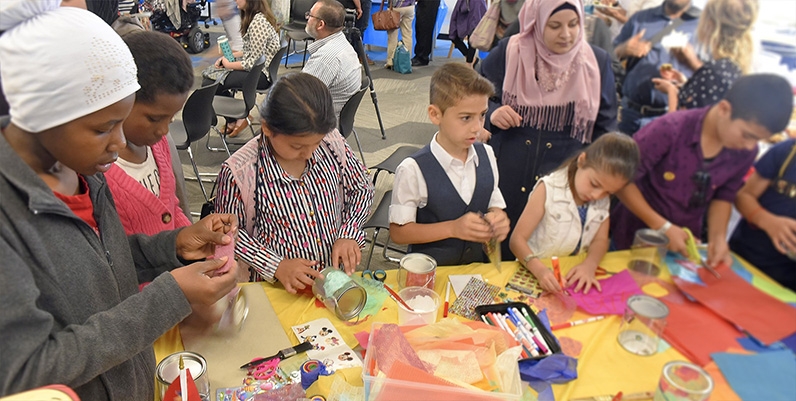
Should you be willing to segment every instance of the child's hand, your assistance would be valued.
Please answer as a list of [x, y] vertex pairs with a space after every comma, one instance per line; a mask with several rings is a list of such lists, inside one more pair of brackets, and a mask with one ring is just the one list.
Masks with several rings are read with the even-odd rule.
[[545, 291], [557, 293], [563, 290], [551, 269], [545, 267], [536, 273], [534, 273], [538, 280], [540, 285]]
[[193, 263], [189, 265], [172, 270], [171, 273], [177, 283], [184, 294], [189, 303], [208, 306], [213, 304], [229, 292], [237, 283], [236, 277], [237, 275], [238, 265], [234, 264], [230, 271], [225, 274], [214, 276], [212, 273], [223, 266], [226, 262], [228, 257], [223, 257], [219, 259], [214, 259]]
[[457, 238], [467, 241], [482, 243], [489, 241], [493, 236], [492, 228], [482, 217], [477, 214], [472, 212], [468, 212], [454, 221], [454, 231], [451, 236]]
[[669, 241], [668, 249], [679, 253], [684, 256], [688, 257], [686, 243], [688, 239], [688, 235], [680, 226], [672, 225], [666, 232], [666, 236], [668, 237]]
[[659, 78], [652, 78], [652, 82], [655, 88], [659, 91], [665, 94], [674, 93], [678, 93], [679, 89], [673, 84], [673, 82], [667, 79]]
[[313, 286], [314, 279], [320, 276], [320, 273], [311, 267], [318, 264], [318, 262], [300, 258], [293, 259], [285, 259], [280, 262], [274, 275], [274, 277], [282, 283], [288, 293], [296, 294], [298, 290], [302, 290], [309, 286]]
[[345, 273], [350, 275], [354, 272], [357, 266], [361, 261], [361, 250], [358, 243], [355, 240], [346, 238], [341, 238], [334, 242], [332, 253], [332, 262], [336, 267], [341, 263], [343, 264]]
[[596, 266], [591, 266], [584, 263], [581, 263], [570, 270], [566, 276], [566, 285], [569, 286], [574, 283], [578, 283], [574, 289], [575, 292], [579, 292], [583, 289], [583, 294], [588, 294], [591, 288], [594, 287], [599, 292], [601, 292], [601, 287], [599, 281], [596, 279], [595, 274]]
[[486, 213], [485, 216], [486, 220], [490, 223], [494, 236], [497, 237], [498, 241], [504, 241], [506, 238], [510, 229], [510, 223], [508, 218], [504, 210], [500, 209], [494, 209]]
[[491, 124], [501, 129], [505, 130], [514, 127], [520, 126], [522, 118], [511, 106], [505, 105], [495, 110], [490, 117]]
[[707, 253], [708, 257], [707, 260], [707, 264], [712, 268], [716, 268], [720, 263], [724, 263], [728, 266], [732, 266], [732, 259], [728, 245], [724, 239], [720, 241], [710, 241], [708, 244]]
[[783, 216], [773, 215], [769, 218], [763, 219], [759, 222], [759, 227], [763, 229], [768, 235], [772, 241], [776, 249], [783, 254], [790, 252], [796, 252], [796, 220]]

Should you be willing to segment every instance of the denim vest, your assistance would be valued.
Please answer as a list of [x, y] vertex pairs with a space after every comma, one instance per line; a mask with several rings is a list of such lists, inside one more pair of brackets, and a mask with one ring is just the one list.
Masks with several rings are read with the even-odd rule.
[[609, 217], [610, 200], [608, 197], [591, 202], [586, 217], [585, 224], [581, 224], [577, 206], [570, 189], [566, 168], [556, 171], [542, 178], [539, 182], [545, 182], [546, 196], [543, 217], [529, 239], [528, 244], [534, 255], [540, 258], [546, 258], [554, 256], [567, 256], [574, 252], [580, 240], [580, 253], [587, 252], [590, 244], [602, 223]]
[[[426, 207], [418, 209], [416, 217], [416, 223], [427, 224], [454, 220], [469, 212], [487, 213], [494, 186], [494, 174], [483, 144], [477, 143], [474, 146], [479, 162], [476, 168], [476, 183], [471, 201], [469, 205], [464, 202], [449, 179], [445, 171], [438, 161], [430, 151], [430, 145], [426, 146], [411, 157], [416, 161], [427, 184], [428, 199]], [[457, 238], [449, 238], [444, 240], [422, 244], [414, 244], [409, 246], [409, 252], [419, 252], [433, 257], [439, 266], [458, 265], [487, 261], [481, 243], [464, 241]]]

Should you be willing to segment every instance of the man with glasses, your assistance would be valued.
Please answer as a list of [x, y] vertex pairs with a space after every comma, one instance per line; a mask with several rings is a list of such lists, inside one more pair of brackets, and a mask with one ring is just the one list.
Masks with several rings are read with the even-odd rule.
[[[769, 74], [757, 74], [739, 78], [719, 103], [703, 108], [679, 111], [662, 116], [641, 129], [634, 137], [639, 147], [641, 158], [635, 180], [616, 193], [620, 202], [611, 213], [611, 235], [616, 249], [629, 249], [637, 229], [650, 228], [668, 236], [669, 249], [685, 255], [687, 234], [682, 228], [687, 228], [698, 238], [707, 239], [707, 264], [713, 268], [722, 263], [732, 264], [727, 239], [727, 228], [733, 202], [757, 154], [757, 143], [782, 130], [787, 126], [793, 106], [793, 97], [789, 84], [784, 78]], [[708, 228], [703, 236], [703, 221]]]
[[339, 118], [340, 112], [345, 104], [352, 95], [358, 91], [361, 85], [361, 67], [358, 56], [342, 31], [344, 27], [345, 9], [341, 3], [335, 0], [318, 0], [305, 15], [307, 19], [306, 32], [316, 40], [307, 46], [307, 50], [311, 55], [302, 71], [318, 78], [327, 85], [331, 93], [336, 114]]

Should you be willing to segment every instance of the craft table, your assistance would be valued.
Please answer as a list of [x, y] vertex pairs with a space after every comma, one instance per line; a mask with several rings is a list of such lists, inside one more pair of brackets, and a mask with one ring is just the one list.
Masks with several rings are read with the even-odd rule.
[[[554, 331], [565, 350], [578, 359], [578, 379], [562, 385], [552, 385], [557, 400], [564, 400], [616, 393], [620, 391], [626, 394], [655, 390], [664, 364], [674, 360], [688, 360], [680, 352], [664, 344], [654, 356], [636, 356], [624, 350], [618, 342], [617, 337], [621, 317], [612, 315], [600, 321]], [[287, 336], [295, 344], [299, 343], [289, 327], [320, 318], [327, 318], [334, 323], [348, 345], [353, 348], [359, 345], [353, 334], [363, 331], [369, 331], [373, 322], [397, 322], [398, 306], [389, 297], [377, 314], [356, 322], [342, 322], [324, 307], [316, 304], [313, 297], [288, 294], [282, 287], [264, 283], [249, 283], [244, 285], [261, 285], [270, 301]], [[452, 274], [480, 274], [490, 283], [503, 288], [517, 268], [521, 268], [518, 262], [503, 262], [501, 273], [491, 264], [473, 264], [464, 266], [442, 267], [437, 268], [435, 290], [444, 297], [448, 276]], [[729, 387], [714, 362], [706, 367], [716, 383], [711, 400], [739, 400], [738, 396]], [[155, 344], [156, 358], [160, 360], [169, 354], [182, 349], [179, 333], [175, 330], [168, 333]], [[611, 272], [626, 270], [630, 257], [630, 251], [609, 252], [599, 265]], [[580, 262], [583, 257], [574, 256], [559, 258], [563, 275]], [[657, 284], [649, 284], [641, 287], [647, 294], [658, 297], [665, 295], [667, 289]], [[744, 267], [758, 279], [772, 285], [779, 285], [756, 269], [744, 263]], [[345, 372], [345, 378], [353, 385], [362, 385], [360, 372]], [[386, 283], [397, 291], [397, 270], [387, 271]], [[569, 320], [585, 319], [591, 316], [577, 309]], [[658, 278], [667, 282], [672, 282], [667, 269], [663, 269]], [[438, 319], [442, 319], [442, 310], [440, 306]], [[237, 357], [246, 360], [251, 355]], [[551, 260], [543, 260], [549, 267]], [[451, 303], [456, 299], [451, 292]]]

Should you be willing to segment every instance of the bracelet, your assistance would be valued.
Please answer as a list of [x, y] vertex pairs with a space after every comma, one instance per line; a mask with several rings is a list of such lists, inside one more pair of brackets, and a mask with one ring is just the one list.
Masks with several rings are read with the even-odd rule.
[[672, 227], [672, 223], [671, 222], [667, 220], [661, 227], [656, 230], [658, 233], [663, 234], [665, 235], [668, 230], [668, 229]]
[[539, 257], [532, 253], [530, 253], [523, 258], [523, 265], [527, 268], [528, 263], [533, 259], [537, 258]]
[[758, 206], [754, 211], [752, 211], [746, 219], [748, 223], [754, 224], [753, 219], [763, 208], [762, 206]]

